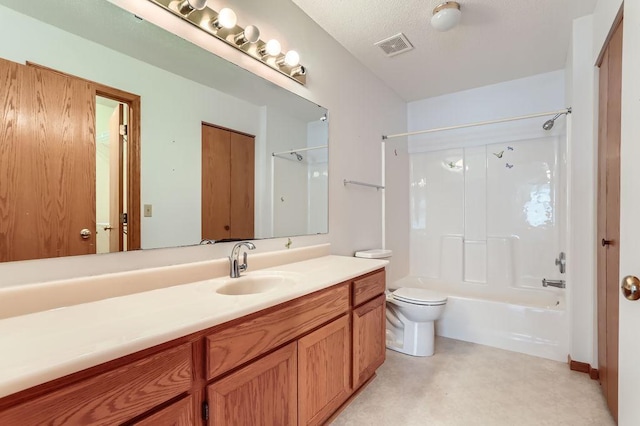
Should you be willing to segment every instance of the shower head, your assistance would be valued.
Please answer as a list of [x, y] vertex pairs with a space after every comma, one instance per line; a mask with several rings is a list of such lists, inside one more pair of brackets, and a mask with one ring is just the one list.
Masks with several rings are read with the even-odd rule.
[[564, 113], [558, 113], [551, 119], [546, 121], [542, 126], [544, 130], [548, 131], [552, 129], [554, 125], [556, 119], [562, 115]]
[[295, 152], [291, 152], [291, 155], [295, 155], [298, 161], [302, 161], [303, 160], [303, 156], [300, 154], [294, 151]]

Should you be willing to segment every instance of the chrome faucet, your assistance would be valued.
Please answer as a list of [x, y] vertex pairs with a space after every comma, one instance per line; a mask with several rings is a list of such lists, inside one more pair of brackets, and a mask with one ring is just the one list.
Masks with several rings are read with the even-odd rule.
[[243, 254], [243, 262], [241, 265], [239, 259], [240, 249], [244, 246], [250, 250], [254, 250], [256, 248], [254, 244], [250, 242], [240, 242], [235, 244], [229, 257], [230, 265], [230, 278], [236, 278], [240, 277], [241, 272], [246, 271], [248, 267], [247, 262], [247, 253], [246, 250]]

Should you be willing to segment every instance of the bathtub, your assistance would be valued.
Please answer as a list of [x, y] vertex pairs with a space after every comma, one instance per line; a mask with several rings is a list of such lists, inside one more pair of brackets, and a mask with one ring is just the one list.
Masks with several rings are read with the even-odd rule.
[[523, 289], [508, 287], [494, 290], [490, 286], [465, 283], [449, 283], [410, 276], [401, 279], [389, 286], [391, 290], [401, 287], [411, 287], [424, 288], [448, 295], [447, 304], [442, 318], [436, 322], [436, 335], [485, 345], [559, 361], [566, 362], [568, 353], [568, 316], [566, 311], [564, 290], [554, 289]]

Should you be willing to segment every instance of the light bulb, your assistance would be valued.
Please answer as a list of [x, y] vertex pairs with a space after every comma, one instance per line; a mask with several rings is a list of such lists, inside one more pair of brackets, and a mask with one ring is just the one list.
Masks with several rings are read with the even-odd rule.
[[206, 6], [208, 0], [185, 0], [178, 4], [177, 8], [179, 12], [183, 15], [187, 16], [191, 13], [196, 10], [203, 10]]
[[291, 50], [286, 53], [284, 60], [285, 64], [291, 67], [297, 66], [300, 62], [300, 58], [299, 54], [295, 51]]
[[231, 29], [235, 27], [237, 22], [237, 17], [235, 13], [232, 9], [228, 8], [224, 8], [220, 10], [217, 18], [217, 22], [219, 26], [224, 28]]
[[258, 28], [254, 25], [250, 25], [245, 28], [244, 33], [244, 38], [250, 43], [255, 43], [259, 40], [260, 36], [260, 32]]
[[241, 32], [234, 37], [234, 40], [237, 45], [243, 45], [247, 43], [255, 43], [259, 41], [260, 33], [259, 29], [255, 26], [249, 25]]
[[281, 52], [281, 47], [280, 43], [276, 40], [274, 39], [270, 39], [266, 44], [266, 53], [271, 56], [278, 56]]

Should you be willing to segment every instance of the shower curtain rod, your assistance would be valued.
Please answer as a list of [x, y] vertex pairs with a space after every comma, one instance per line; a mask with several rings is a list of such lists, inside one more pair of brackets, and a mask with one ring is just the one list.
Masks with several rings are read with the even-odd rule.
[[386, 140], [392, 138], [421, 134], [437, 132], [441, 131], [458, 129], [498, 123], [513, 121], [531, 118], [541, 117], [559, 114], [570, 114], [573, 110], [570, 107], [560, 110], [533, 114], [513, 117], [488, 121], [445, 127], [437, 128], [425, 130], [389, 135], [382, 135], [382, 140]]
[[313, 150], [326, 148], [329, 146], [327, 145], [320, 145], [322, 146], [310, 147], [308, 148], [294, 149], [286, 151], [278, 152], [272, 152], [272, 156], [275, 156], [285, 154], [289, 154], [296, 153]]

